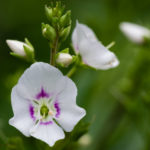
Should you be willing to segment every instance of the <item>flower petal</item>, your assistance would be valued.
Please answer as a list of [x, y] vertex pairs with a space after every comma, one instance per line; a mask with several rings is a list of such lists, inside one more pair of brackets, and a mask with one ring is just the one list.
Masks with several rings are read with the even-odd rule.
[[[87, 38], [94, 42], [97, 41], [98, 41], [98, 40], [94, 32], [87, 26], [83, 24], [79, 24], [77, 21], [77, 24], [73, 32], [72, 37], [72, 41], [74, 49], [76, 52], [77, 53], [79, 53], [79, 49], [78, 45], [80, 41], [80, 39], [85, 38]], [[79, 29], [77, 28], [80, 28], [82, 33], [85, 33], [83, 34], [79, 34], [77, 30]], [[82, 37], [79, 37], [80, 36]]]
[[55, 118], [58, 123], [62, 126], [64, 130], [68, 132], [72, 131], [75, 125], [84, 117], [86, 113], [84, 109], [77, 106], [76, 101], [77, 89], [75, 84], [67, 77], [66, 78], [66, 86], [62, 92], [57, 96], [57, 102], [60, 109], [60, 112], [59, 116]]
[[9, 120], [9, 124], [13, 126], [19, 130], [26, 136], [30, 136], [29, 132], [30, 128], [34, 125], [34, 121], [32, 119], [30, 115], [29, 108], [29, 102], [21, 97], [18, 93], [17, 91], [17, 87], [14, 87], [12, 91], [11, 97], [11, 101], [14, 114], [14, 117]]
[[[118, 66], [119, 62], [117, 58], [114, 53], [109, 51], [107, 48], [102, 45], [100, 41], [96, 40], [94, 40], [88, 36], [87, 35], [87, 34], [83, 28], [83, 25], [78, 23], [73, 35], [73, 43], [76, 43], [74, 44], [73, 44], [75, 49], [77, 49], [82, 57], [84, 63], [94, 68], [99, 69], [105, 70], [110, 68], [114, 68], [114, 67]], [[87, 26], [86, 28], [88, 28]], [[74, 40], [75, 38], [75, 42]], [[78, 45], [75, 45], [76, 44]]]
[[33, 127], [30, 131], [31, 136], [32, 136], [45, 142], [50, 146], [52, 146], [56, 143], [55, 142], [61, 139], [64, 139], [65, 136], [63, 131], [55, 122], [51, 122], [53, 123], [48, 125], [39, 124]]
[[146, 37], [150, 38], [150, 30], [142, 26], [135, 24], [127, 22], [122, 22], [120, 25], [120, 30], [125, 34], [128, 39], [136, 43], [140, 43], [139, 44], [144, 42], [144, 37]]
[[85, 39], [81, 42], [83, 43], [80, 43], [79, 47], [80, 49], [80, 53], [85, 64], [86, 64], [94, 68], [99, 69], [105, 70], [108, 69], [113, 68], [119, 65], [119, 62], [117, 58], [114, 53], [110, 51], [99, 42], [94, 42], [94, 43], [88, 40], [89, 39]]
[[21, 94], [25, 97], [29, 99], [34, 99], [36, 95], [40, 93], [43, 88], [44, 90], [44, 92], [48, 94], [51, 94], [58, 93], [62, 90], [65, 85], [65, 81], [62, 79], [64, 78], [61, 72], [56, 68], [46, 63], [39, 62], [32, 64], [30, 68], [26, 70], [19, 80], [18, 84], [20, 91]]
[[7, 43], [10, 49], [14, 52], [22, 56], [25, 56], [26, 55], [24, 49], [23, 45], [24, 46], [27, 46], [28, 48], [28, 45], [22, 42], [15, 40], [6, 40]]

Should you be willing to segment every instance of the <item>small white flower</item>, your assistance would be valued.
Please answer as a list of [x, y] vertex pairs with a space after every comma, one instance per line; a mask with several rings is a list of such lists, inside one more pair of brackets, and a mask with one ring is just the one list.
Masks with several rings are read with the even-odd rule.
[[123, 22], [121, 23], [120, 24], [120, 29], [125, 35], [128, 39], [135, 43], [140, 44], [144, 43], [144, 38], [149, 38], [150, 40], [150, 30], [142, 26], [135, 24], [127, 22]]
[[74, 127], [80, 119], [84, 117], [86, 113], [85, 110], [76, 105], [77, 90], [76, 86], [72, 80], [65, 76], [56, 68], [46, 63], [39, 62], [34, 64], [28, 69], [27, 69], [19, 80], [17, 85], [12, 89], [11, 99], [13, 111], [14, 113], [14, 117], [10, 119], [9, 123], [13, 126], [19, 130], [26, 136], [32, 136], [45, 142], [51, 146], [53, 146], [56, 141], [64, 138], [65, 136], [64, 131], [68, 132], [72, 131]]
[[24, 46], [29, 47], [26, 43], [15, 40], [6, 40], [7, 43], [10, 49], [15, 53], [20, 55], [21, 56], [26, 56], [24, 49]]
[[84, 63], [94, 68], [99, 69], [105, 70], [110, 68], [114, 68], [114, 67], [118, 66], [119, 62], [117, 58], [114, 53], [110, 51], [105, 47], [102, 44], [96, 37], [94, 33], [90, 28], [83, 24], [79, 24], [78, 21], [72, 35], [72, 41], [74, 49], [77, 54], [80, 54]]
[[59, 54], [56, 60], [57, 63], [60, 64], [64, 65], [65, 67], [69, 66], [72, 62], [73, 59], [71, 55], [67, 53], [59, 53]]

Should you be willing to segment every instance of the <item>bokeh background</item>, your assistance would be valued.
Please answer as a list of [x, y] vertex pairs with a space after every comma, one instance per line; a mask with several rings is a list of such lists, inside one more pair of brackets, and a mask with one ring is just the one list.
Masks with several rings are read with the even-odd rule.
[[[117, 68], [105, 71], [96, 71], [88, 69], [80, 69], [73, 77], [78, 89], [77, 103], [88, 111], [84, 121], [90, 123], [88, 134], [90, 136], [91, 140], [88, 145], [82, 145], [75, 149], [86, 150], [150, 150], [150, 46], [144, 46], [136, 45], [127, 40], [119, 30], [119, 23], [123, 21], [128, 21], [140, 24], [147, 27], [150, 27], [150, 0], [68, 0], [64, 0], [63, 3], [65, 4], [67, 9], [72, 9], [73, 29], [77, 18], [79, 22], [86, 24], [94, 30], [98, 38], [102, 41], [104, 45], [108, 45], [111, 41], [115, 41], [116, 45], [111, 50], [115, 52], [120, 61], [120, 65]], [[16, 84], [18, 79], [25, 69], [30, 65], [13, 57], [9, 53], [10, 51], [6, 44], [6, 39], [15, 39], [23, 41], [24, 37], [28, 37], [31, 42], [35, 47], [37, 60], [42, 61], [49, 62], [49, 48], [46, 40], [42, 37], [41, 30], [41, 22], [47, 22], [44, 11], [44, 4], [50, 4], [50, 0], [0, 0], [0, 150], [32, 150], [34, 149], [41, 150], [36, 139], [24, 137], [21, 133], [14, 128], [8, 125], [8, 120], [13, 115], [11, 107], [10, 96], [12, 87]], [[70, 37], [64, 45], [64, 47], [70, 45]]]

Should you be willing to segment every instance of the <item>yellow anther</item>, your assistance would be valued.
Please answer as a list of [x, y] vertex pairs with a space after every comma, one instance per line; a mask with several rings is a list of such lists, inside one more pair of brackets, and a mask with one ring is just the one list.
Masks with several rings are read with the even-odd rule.
[[50, 115], [51, 115], [52, 117], [53, 113], [50, 109], [49, 114]]

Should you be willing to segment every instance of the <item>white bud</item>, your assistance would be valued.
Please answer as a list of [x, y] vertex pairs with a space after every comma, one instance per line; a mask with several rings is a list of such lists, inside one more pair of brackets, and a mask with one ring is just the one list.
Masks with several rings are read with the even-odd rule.
[[91, 144], [92, 140], [90, 135], [88, 134], [83, 135], [81, 138], [80, 138], [78, 142], [79, 142], [80, 145], [85, 146], [89, 146]]
[[67, 53], [59, 53], [59, 54], [56, 60], [57, 63], [63, 65], [65, 67], [69, 66], [72, 62], [73, 59], [71, 55]]
[[150, 30], [142, 26], [135, 24], [127, 22], [122, 22], [120, 25], [120, 29], [125, 35], [128, 39], [135, 43], [140, 44], [144, 43], [145, 38], [150, 38]]
[[6, 42], [11, 50], [15, 53], [21, 56], [26, 56], [26, 54], [24, 50], [24, 46], [31, 48], [26, 44], [26, 43], [15, 40], [6, 40]]

